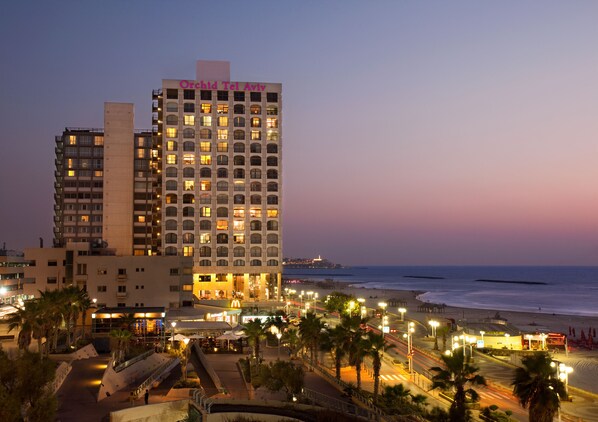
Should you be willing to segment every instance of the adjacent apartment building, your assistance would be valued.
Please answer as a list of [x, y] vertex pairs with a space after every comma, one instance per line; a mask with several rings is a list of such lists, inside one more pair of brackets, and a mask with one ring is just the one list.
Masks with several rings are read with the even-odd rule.
[[[170, 262], [168, 268], [185, 268], [185, 276], [192, 276], [192, 285], [185, 279], [171, 285], [172, 293], [178, 286], [196, 299], [269, 300], [279, 298], [282, 267], [282, 166], [282, 85], [277, 83], [231, 81], [229, 62], [198, 61], [195, 79], [164, 79], [161, 88], [152, 91], [153, 126], [151, 130], [134, 130], [134, 105], [119, 103], [105, 103], [104, 129], [67, 128], [56, 140], [54, 247], [65, 248], [82, 242], [90, 244], [89, 255], [109, 259], [116, 257], [146, 257], [149, 263], [153, 257], [179, 257], [182, 263]], [[135, 306], [135, 293], [119, 295], [118, 305]], [[188, 296], [179, 300], [180, 304], [192, 304]], [[93, 263], [94, 268], [102, 268], [102, 264]]]

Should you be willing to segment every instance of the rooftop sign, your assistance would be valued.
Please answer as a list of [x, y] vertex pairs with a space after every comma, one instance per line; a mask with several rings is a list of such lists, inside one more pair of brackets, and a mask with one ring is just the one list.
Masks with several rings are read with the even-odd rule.
[[256, 91], [263, 92], [266, 88], [266, 84], [254, 83], [245, 83], [225, 81], [207, 81], [199, 80], [201, 81], [181, 80], [179, 83], [180, 88], [185, 89], [205, 89], [247, 91]]

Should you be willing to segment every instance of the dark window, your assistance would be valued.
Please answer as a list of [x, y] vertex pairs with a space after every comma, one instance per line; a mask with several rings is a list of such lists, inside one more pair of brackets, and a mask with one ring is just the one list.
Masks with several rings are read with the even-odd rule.
[[205, 90], [201, 90], [200, 95], [201, 100], [211, 100], [212, 98], [212, 91]]
[[215, 158], [218, 160], [216, 160], [218, 165], [227, 165], [228, 163], [228, 156], [224, 155], [219, 155]]
[[[195, 90], [184, 90], [184, 99], [187, 100], [194, 100], [195, 98]], [[268, 95], [268, 99], [270, 95], [270, 93], [269, 92]]]
[[228, 91], [217, 91], [217, 100], [220, 101], [228, 101]]
[[178, 90], [176, 89], [167, 89], [167, 99], [178, 99]]
[[235, 91], [234, 94], [234, 101], [245, 101], [245, 92], [241, 91]]
[[193, 103], [184, 103], [184, 112], [195, 112], [195, 104]]
[[267, 95], [267, 102], [278, 102], [278, 93], [272, 92], [268, 92]]
[[244, 114], [245, 112], [245, 106], [242, 104], [235, 104], [234, 107], [234, 114]]
[[267, 147], [267, 152], [270, 153], [277, 153], [278, 151], [277, 145], [275, 144], [268, 144]]
[[259, 92], [250, 92], [250, 101], [254, 102], [258, 102], [261, 101], [261, 93]]

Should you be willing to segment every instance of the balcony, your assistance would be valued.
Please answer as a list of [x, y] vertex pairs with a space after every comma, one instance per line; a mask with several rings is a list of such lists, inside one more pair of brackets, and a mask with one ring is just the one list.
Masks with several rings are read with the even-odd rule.
[[118, 274], [117, 277], [117, 281], [124, 282], [126, 282], [128, 278], [126, 274]]
[[128, 296], [128, 292], [124, 291], [125, 292], [116, 292], [116, 297], [119, 298], [127, 298]]

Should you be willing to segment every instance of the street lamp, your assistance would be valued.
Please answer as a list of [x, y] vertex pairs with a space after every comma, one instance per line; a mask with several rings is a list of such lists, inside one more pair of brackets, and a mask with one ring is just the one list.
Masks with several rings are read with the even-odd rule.
[[480, 332], [482, 339], [481, 338], [482, 342], [482, 347], [484, 347], [485, 349], [484, 336], [486, 333], [485, 331], [481, 330]]
[[409, 373], [411, 377], [413, 374], [413, 357], [412, 340], [412, 336], [415, 330], [414, 326], [414, 322], [409, 322], [408, 325], [407, 333], [406, 333], [402, 336], [407, 339], [407, 354], [409, 366]]
[[384, 338], [385, 329], [385, 325], [386, 327], [388, 323], [388, 318], [387, 318], [385, 310], [387, 306], [387, 303], [383, 302], [381, 302], [377, 305], [382, 309], [381, 320], [381, 326], [382, 338]]
[[280, 361], [280, 345], [282, 334], [283, 333], [278, 332], [277, 334], [276, 332], [276, 336], [278, 340], [278, 358]]
[[362, 318], [365, 318], [367, 311], [365, 304], [365, 299], [363, 298], [357, 298], [357, 302], [359, 303], [360, 310], [360, 314]]
[[172, 339], [171, 337], [172, 345], [173, 350], [174, 348], [174, 341], [175, 331], [176, 321], [172, 321], [171, 323], [172, 331]]
[[187, 380], [187, 369], [188, 357], [189, 349], [188, 345], [190, 340], [189, 338], [185, 338], [184, 337], [183, 342], [185, 346], [184, 353], [184, 364], [182, 370], [183, 368], [183, 380]]
[[432, 328], [432, 334], [434, 338], [434, 350], [438, 350], [437, 330], [437, 328], [440, 324], [439, 322], [435, 320], [431, 320], [430, 322], [429, 320], [429, 324]]
[[399, 314], [400, 312], [401, 318], [401, 322], [404, 322], [404, 315], [406, 312], [407, 311], [406, 308], [402, 307], [398, 308], [398, 310]]
[[317, 301], [319, 296], [318, 292], [315, 292], [314, 295], [314, 312], [317, 317]]

